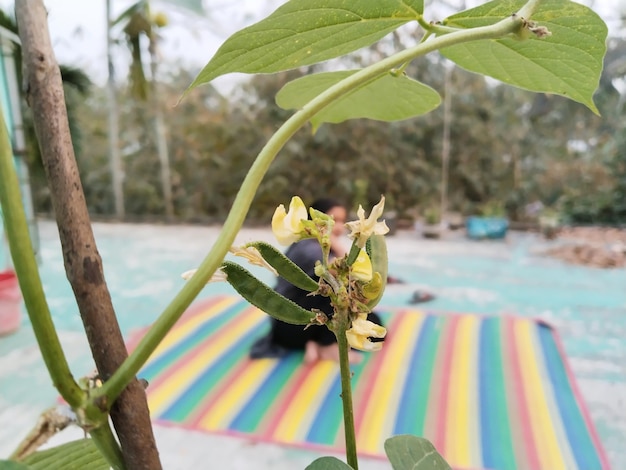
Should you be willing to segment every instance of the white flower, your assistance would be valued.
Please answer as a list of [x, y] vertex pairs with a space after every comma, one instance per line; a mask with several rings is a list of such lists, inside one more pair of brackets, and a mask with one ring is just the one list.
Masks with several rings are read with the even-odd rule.
[[301, 239], [301, 235], [304, 229], [302, 221], [308, 219], [307, 210], [303, 202], [298, 196], [294, 196], [291, 200], [289, 207], [289, 212], [285, 212], [285, 208], [282, 204], [278, 206], [272, 218], [272, 230], [279, 243], [283, 245], [289, 245]]
[[365, 211], [360, 205], [357, 214], [359, 220], [346, 223], [346, 227], [351, 231], [349, 238], [356, 240], [356, 245], [363, 249], [369, 237], [373, 235], [384, 235], [389, 232], [389, 228], [386, 225], [385, 221], [378, 222], [377, 220], [383, 213], [385, 199], [382, 195], [380, 202], [372, 208], [372, 210], [367, 220], [365, 217]]
[[350, 273], [352, 277], [360, 281], [367, 282], [371, 281], [373, 274], [373, 270], [371, 261], [366, 251], [362, 249], [359, 253], [355, 261], [350, 268]]
[[[227, 274], [220, 269], [217, 269], [213, 275], [206, 283], [220, 282], [227, 281]], [[188, 280], [196, 273], [197, 269], [192, 269], [181, 274], [181, 276], [184, 280]]]
[[252, 246], [244, 246], [238, 247], [232, 246], [229, 251], [234, 255], [245, 258], [248, 262], [254, 265], [266, 268], [272, 272], [276, 276], [278, 276], [278, 272], [264, 259], [256, 247]]
[[369, 337], [382, 338], [386, 336], [386, 330], [384, 327], [367, 320], [367, 314], [364, 313], [359, 315], [357, 319], [353, 320], [351, 328], [346, 331], [346, 336], [351, 347], [365, 351], [379, 351], [382, 347], [382, 342], [371, 342]]

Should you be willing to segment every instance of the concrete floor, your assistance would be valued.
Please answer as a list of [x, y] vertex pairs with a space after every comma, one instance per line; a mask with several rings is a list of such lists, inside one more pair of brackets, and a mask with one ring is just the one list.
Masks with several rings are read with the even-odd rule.
[[[626, 341], [626, 269], [604, 270], [567, 265], [540, 255], [548, 243], [531, 234], [510, 233], [506, 241], [472, 242], [455, 232], [438, 241], [424, 240], [415, 230], [405, 230], [388, 239], [391, 273], [407, 282], [389, 287], [381, 304], [391, 306], [407, 305], [416, 289], [428, 289], [438, 297], [427, 305], [428, 309], [452, 312], [511, 313], [542, 318], [555, 326], [560, 334], [573, 371], [613, 468], [626, 468]], [[94, 227], [109, 286], [124, 335], [152, 322], [182, 285], [178, 274], [197, 265], [220, 232], [218, 227], [98, 224]], [[41, 411], [55, 403], [56, 393], [47, 374], [28, 321], [25, 315], [20, 330], [10, 336], [0, 337], [0, 457], [7, 456], [35, 422]], [[248, 439], [211, 435], [156, 425], [155, 431], [164, 466], [168, 469], [204, 468], [208, 458], [216, 468], [232, 469], [249, 468], [252, 461], [258, 469], [283, 469], [303, 468], [321, 454], [314, 452], [254, 442]], [[51, 310], [70, 364], [77, 377], [86, 374], [93, 368], [75, 304], [64, 274], [58, 237], [53, 223], [44, 220], [39, 226], [41, 241], [41, 274]], [[264, 229], [244, 229], [237, 241], [264, 240], [274, 242], [271, 233]], [[390, 469], [389, 463], [376, 460], [361, 460], [361, 469]], [[60, 434], [51, 444], [82, 436], [81, 430], [74, 429]], [[209, 285], [201, 297], [229, 291], [226, 285]], [[271, 276], [259, 271], [259, 275], [271, 284]]]

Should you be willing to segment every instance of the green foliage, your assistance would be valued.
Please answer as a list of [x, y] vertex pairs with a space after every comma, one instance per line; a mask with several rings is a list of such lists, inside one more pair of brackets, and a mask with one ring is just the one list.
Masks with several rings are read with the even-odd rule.
[[[613, 144], [620, 135], [623, 112], [612, 110], [620, 97], [610, 88], [601, 88], [596, 96], [603, 119], [598, 118], [581, 106], [557, 96], [538, 95], [502, 85], [487, 84], [480, 76], [455, 68], [451, 78], [452, 107], [449, 194], [451, 210], [474, 215], [484, 203], [493, 200], [507, 201], [508, 216], [524, 217], [524, 206], [538, 199], [549, 206], [572, 188], [582, 187], [591, 197], [600, 190], [612, 192], [615, 173], [610, 163], [618, 156]], [[277, 204], [297, 192], [306, 202], [326, 193], [347, 203], [358, 202], [367, 208], [383, 194], [403, 218], [412, 217], [423, 207], [433, 203], [441, 178], [441, 133], [443, 115], [441, 107], [432, 112], [410, 120], [387, 123], [363, 119], [352, 120], [333, 126], [322, 126], [315, 135], [305, 130], [297, 133], [270, 168], [253, 202], [247, 223], [267, 222]], [[240, 98], [228, 104], [210, 85], [196, 89], [193, 97], [170, 109], [165, 117], [168, 128], [176, 213], [180, 221], [223, 221], [247, 169], [267, 138], [289, 115], [273, 103], [273, 96], [295, 73], [257, 76], [236, 91]], [[159, 186], [159, 166], [147, 131], [128, 109], [130, 101], [120, 94], [125, 111], [121, 116], [121, 145], [125, 150], [125, 186], [128, 217], [157, 218], [163, 213], [163, 201]], [[105, 91], [95, 86], [91, 98], [78, 103], [76, 116], [82, 130], [84, 151], [77, 156], [90, 211], [96, 215], [112, 214], [113, 208], [107, 152]], [[443, 89], [443, 65], [436, 60], [415, 60], [405, 71], [438, 91]], [[162, 85], [164, 102], [174, 103], [190, 78], [185, 71], [175, 71], [170, 83]], [[49, 210], [47, 187], [33, 178], [38, 212]], [[563, 143], [573, 139], [599, 143], [583, 153], [572, 152]], [[604, 82], [611, 85], [612, 68], [605, 70]], [[358, 179], [368, 182], [364, 188], [353, 182]]]
[[[337, 123], [356, 118], [366, 118], [384, 121], [398, 121], [427, 113], [438, 107], [441, 101], [439, 94], [432, 88], [409, 78], [404, 73], [388, 73], [346, 94], [312, 117], [311, 121], [315, 131], [323, 122]], [[340, 72], [331, 72], [305, 76], [289, 83], [282, 88], [276, 97], [277, 104], [286, 109], [300, 109], [311, 100], [329, 88], [358, 71], [344, 71]]]
[[450, 470], [451, 468], [427, 439], [409, 435], [399, 435], [389, 438], [385, 443], [385, 450], [394, 470]]
[[498, 200], [491, 200], [481, 206], [479, 212], [481, 216], [486, 217], [505, 217], [506, 213], [503, 202]]
[[424, 218], [426, 223], [430, 225], [434, 225], [439, 223], [440, 221], [440, 212], [438, 208], [436, 207], [428, 207], [424, 212]]
[[306, 470], [348, 470], [353, 468], [335, 457], [329, 456], [325, 456], [315, 460], [310, 464], [306, 468]]
[[32, 468], [22, 463], [6, 460], [0, 460], [0, 470], [32, 470]]
[[588, 174], [584, 184], [571, 185], [558, 200], [558, 207], [569, 223], [578, 224], [603, 224], [622, 225], [626, 224], [626, 136], [625, 129], [622, 123], [616, 131], [614, 140], [609, 140], [604, 147], [604, 155], [606, 162], [601, 181], [598, 175]]
[[563, 212], [565, 220], [569, 223], [579, 225], [590, 225], [594, 224], [607, 225], [622, 225], [626, 223], [626, 198], [624, 193], [620, 191], [601, 191], [593, 193], [584, 192], [576, 190], [572, 190], [560, 198], [558, 202], [559, 209]]
[[409, 21], [417, 20], [423, 11], [423, 0], [381, 0], [374, 2], [366, 0], [293, 0], [286, 3], [265, 19], [232, 35], [218, 50], [215, 55], [195, 79], [190, 88], [209, 82], [221, 75], [234, 72], [253, 73], [269, 73], [292, 69], [337, 57], [370, 45]]
[[[365, 1], [341, 0], [292, 0], [278, 9], [269, 17], [235, 34], [228, 39], [194, 81], [189, 89], [224, 74], [233, 72], [260, 73], [276, 72], [312, 64], [340, 56], [371, 44], [409, 20], [422, 20], [423, 2], [412, 6], [390, 0], [373, 5]], [[512, 85], [534, 91], [561, 94], [584, 104], [597, 113], [593, 98], [602, 69], [607, 28], [603, 21], [589, 8], [565, 0], [548, 0], [541, 3], [530, 19], [524, 17], [513, 38], [495, 38], [463, 41], [443, 49], [442, 53], [469, 70], [493, 77]], [[440, 34], [453, 34], [452, 31], [470, 30], [497, 24], [525, 6], [526, 0], [498, 0], [453, 16], [443, 21], [447, 28], [442, 31], [434, 30]], [[349, 104], [335, 105], [339, 112], [335, 117], [327, 107], [324, 117], [317, 117], [314, 128], [321, 122], [340, 122], [351, 117], [369, 117], [379, 115], [362, 109], [353, 114], [345, 112]], [[340, 74], [314, 79], [313, 96], [338, 81]], [[372, 103], [385, 103], [386, 91], [383, 96], [372, 95], [363, 106], [369, 110]], [[306, 100], [286, 103], [290, 107], [301, 107]], [[288, 94], [293, 98], [301, 85]]]
[[[442, 49], [441, 53], [465, 69], [495, 78], [511, 85], [532, 91], [559, 94], [586, 105], [597, 114], [598, 110], [593, 101], [593, 95], [598, 86], [606, 48], [607, 26], [597, 14], [587, 7], [570, 1], [558, 0], [542, 0], [530, 20], [546, 28], [552, 35], [544, 38], [530, 37], [526, 40], [521, 40], [517, 37], [469, 42]], [[491, 2], [449, 17], [443, 23], [447, 26], [459, 28], [474, 28], [493, 24], [521, 8], [527, 0], [506, 0]]]
[[82, 470], [86, 469], [93, 470], [108, 470], [110, 467], [97, 448], [92, 439], [82, 439], [62, 444], [50, 449], [33, 453], [26, 457], [23, 461], [19, 463], [8, 461], [0, 461], [0, 469], [5, 470]]

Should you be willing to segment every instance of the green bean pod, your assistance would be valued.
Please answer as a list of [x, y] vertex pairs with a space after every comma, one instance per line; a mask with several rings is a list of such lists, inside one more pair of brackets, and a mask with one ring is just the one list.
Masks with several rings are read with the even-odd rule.
[[309, 276], [305, 272], [271, 244], [260, 241], [247, 243], [246, 246], [251, 246], [257, 249], [266, 262], [276, 269], [279, 275], [295, 286], [303, 290], [310, 292], [316, 291], [319, 287], [318, 283]]
[[227, 275], [227, 280], [239, 294], [251, 304], [277, 319], [291, 324], [304, 325], [311, 323], [315, 318], [315, 314], [308, 310], [302, 308], [295, 303], [281, 295], [253, 276], [249, 271], [237, 264], [229, 261], [224, 261], [222, 265], [221, 270]]
[[387, 284], [388, 266], [388, 259], [387, 248], [385, 238], [383, 235], [371, 235], [366, 243], [366, 251], [372, 264], [372, 272], [381, 274], [382, 284], [379, 293], [376, 297], [369, 299], [366, 305], [371, 309], [372, 309], [378, 304], [382, 297]]

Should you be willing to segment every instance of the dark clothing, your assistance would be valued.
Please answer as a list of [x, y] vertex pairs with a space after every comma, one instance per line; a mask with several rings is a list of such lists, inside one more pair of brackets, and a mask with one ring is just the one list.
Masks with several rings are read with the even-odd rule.
[[[287, 354], [292, 350], [304, 350], [307, 342], [312, 341], [324, 346], [330, 345], [336, 342], [336, 338], [333, 332], [323, 325], [310, 325], [305, 330], [305, 325], [295, 325], [286, 323], [270, 317], [271, 328], [269, 333], [255, 342], [251, 349], [250, 356], [254, 358], [271, 357], [281, 357]], [[305, 239], [291, 245], [284, 254], [312, 278], [318, 280], [314, 270], [317, 261], [321, 261], [323, 254], [319, 242], [315, 239]], [[307, 292], [294, 286], [283, 278], [279, 278], [275, 290], [279, 293], [307, 310], [317, 309], [330, 316], [334, 313], [330, 298], [319, 295], [311, 295]], [[367, 319], [382, 326], [380, 318], [374, 313], [370, 313]]]
[[[330, 345], [336, 341], [335, 334], [325, 326], [312, 325], [305, 329], [305, 325], [293, 325], [271, 318], [271, 341], [287, 349], [304, 349], [306, 342], [314, 341], [322, 345]], [[316, 261], [321, 261], [323, 255], [319, 242], [315, 239], [305, 239], [291, 245], [284, 254], [312, 278], [318, 280], [314, 272]], [[333, 309], [329, 298], [319, 295], [311, 295], [307, 292], [294, 286], [283, 278], [279, 278], [275, 290], [279, 293], [307, 310], [318, 309], [332, 317]]]

